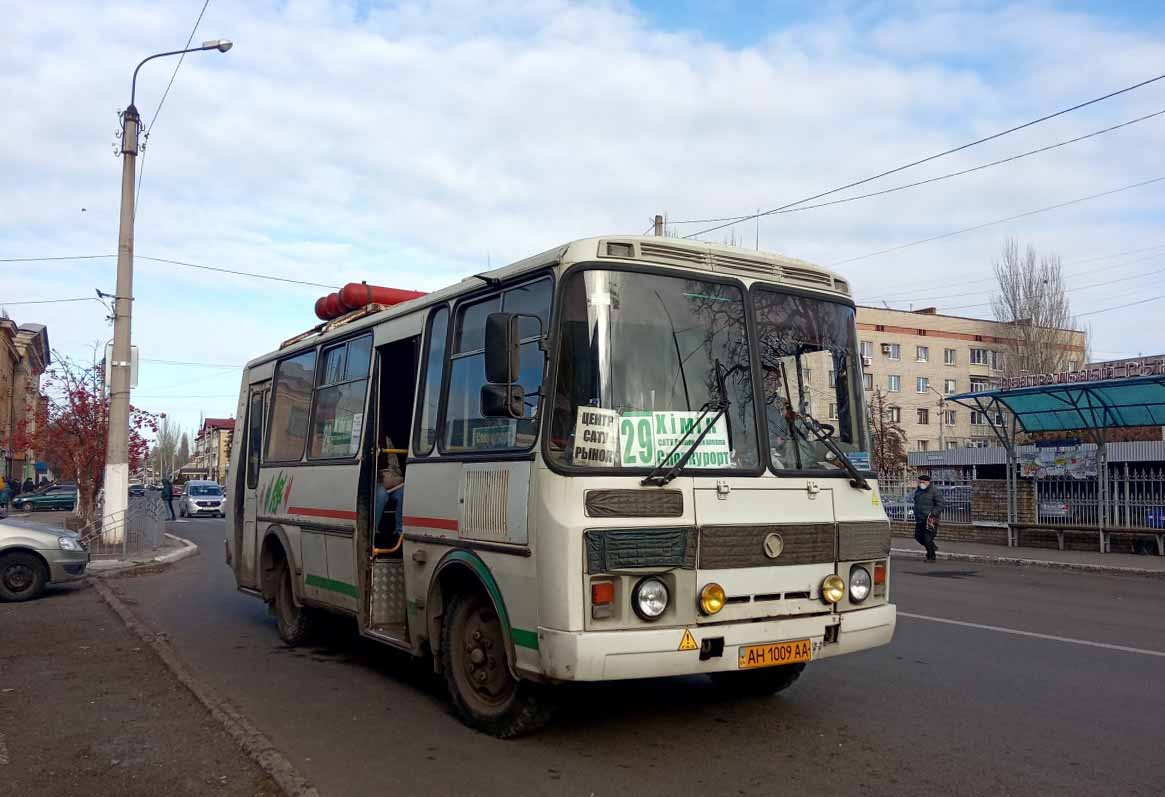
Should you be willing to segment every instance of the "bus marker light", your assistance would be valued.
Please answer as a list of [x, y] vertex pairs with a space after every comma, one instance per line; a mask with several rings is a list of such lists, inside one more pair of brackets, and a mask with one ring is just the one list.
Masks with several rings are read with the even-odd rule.
[[831, 574], [823, 580], [821, 587], [821, 597], [823, 601], [829, 604], [835, 604], [842, 600], [845, 594], [845, 583], [837, 574]]
[[713, 582], [708, 584], [703, 587], [700, 593], [699, 603], [701, 612], [706, 615], [713, 615], [719, 612], [725, 604], [726, 600], [726, 596], [725, 592], [721, 586]]
[[592, 604], [597, 605], [603, 605], [612, 604], [615, 599], [615, 592], [613, 582], [607, 581], [595, 582], [591, 584], [591, 592]]
[[885, 584], [887, 575], [887, 565], [883, 562], [875, 563], [874, 570], [874, 581], [875, 585], [880, 585]]

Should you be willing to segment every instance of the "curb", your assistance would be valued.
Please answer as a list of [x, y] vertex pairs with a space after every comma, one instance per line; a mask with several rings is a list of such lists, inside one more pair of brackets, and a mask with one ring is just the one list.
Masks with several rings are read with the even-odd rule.
[[121, 619], [130, 630], [152, 649], [181, 684], [186, 687], [237, 744], [265, 773], [271, 777], [288, 797], [319, 797], [318, 791], [271, 742], [263, 733], [209, 686], [192, 675], [180, 661], [162, 634], [151, 631], [112, 590], [108, 585], [96, 579], [93, 583], [99, 595]]
[[[87, 570], [88, 575], [103, 577], [109, 575], [122, 573], [137, 568], [168, 564], [199, 554], [200, 550], [198, 546], [191, 541], [169, 533], [164, 533], [165, 536], [181, 544], [183, 548], [164, 554], [160, 554], [149, 559], [125, 561], [113, 560], [103, 560], [111, 563], [107, 566], [101, 566], [103, 561], [91, 562]], [[100, 565], [94, 569], [94, 564]]]
[[[1165, 571], [1161, 570], [1121, 567], [1108, 565], [1029, 559], [1015, 557], [993, 556], [988, 555], [944, 552], [940, 551], [936, 553], [938, 560], [958, 561], [985, 564], [1004, 565], [1022, 567], [1033, 567], [1108, 575], [1130, 576], [1156, 578], [1165, 578]], [[923, 560], [925, 556], [923, 551], [895, 548], [891, 547], [892, 558], [915, 560]]]

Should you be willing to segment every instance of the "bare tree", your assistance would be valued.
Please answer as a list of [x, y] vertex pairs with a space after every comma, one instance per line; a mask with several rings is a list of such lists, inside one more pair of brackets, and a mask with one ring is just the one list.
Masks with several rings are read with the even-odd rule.
[[182, 464], [178, 460], [178, 453], [180, 433], [177, 425], [168, 417], [163, 417], [159, 425], [152, 456], [156, 474], [160, 476], [172, 474]]
[[182, 432], [178, 446], [177, 454], [178, 466], [180, 468], [188, 464], [191, 452], [190, 449], [189, 437], [186, 432]]
[[906, 452], [907, 438], [899, 420], [894, 418], [887, 398], [880, 388], [875, 388], [870, 403], [873, 463], [880, 479], [892, 478], [901, 472], [906, 463]]
[[1082, 365], [1083, 353], [1073, 353], [1075, 319], [1072, 315], [1063, 277], [1061, 260], [1057, 254], [1040, 255], [1031, 244], [1022, 251], [1016, 239], [1008, 237], [1003, 246], [1001, 256], [993, 265], [998, 285], [991, 302], [995, 319], [1011, 326], [1011, 343], [1005, 357], [1004, 372], [1009, 376], [1018, 376], [1024, 373], [1037, 374], [1066, 370], [1070, 359]]

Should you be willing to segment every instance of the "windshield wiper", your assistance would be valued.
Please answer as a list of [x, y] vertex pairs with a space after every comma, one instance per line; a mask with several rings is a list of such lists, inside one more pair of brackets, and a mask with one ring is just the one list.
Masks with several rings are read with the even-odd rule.
[[[665, 486], [679, 476], [705, 437], [727, 411], [731, 403], [727, 396], [726, 378], [737, 370], [745, 370], [745, 366], [738, 364], [724, 372], [718, 358], [715, 362], [716, 386], [719, 397], [704, 404], [697, 419], [685, 432], [660, 463], [641, 480], [641, 486]], [[681, 457], [666, 473], [659, 473], [675, 453], [685, 442], [695, 429], [702, 425], [703, 429]], [[702, 423], [709, 413], [714, 413], [711, 421], [706, 424]]]
[[833, 438], [834, 430], [832, 426], [820, 422], [809, 413], [796, 411], [790, 403], [786, 407], [786, 418], [789, 422], [794, 419], [799, 420], [808, 432], [812, 434], [813, 438], [824, 445], [843, 465], [848, 474], [851, 478], [850, 482], [851, 486], [865, 490], [872, 489], [865, 478], [857, 469], [849, 458]]

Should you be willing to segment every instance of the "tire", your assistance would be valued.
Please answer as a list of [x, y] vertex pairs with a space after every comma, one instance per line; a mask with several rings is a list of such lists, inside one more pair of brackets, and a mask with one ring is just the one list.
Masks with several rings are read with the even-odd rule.
[[30, 512], [34, 511], [34, 505], [30, 502], [25, 502], [17, 505], [18, 511]]
[[730, 671], [711, 673], [710, 678], [716, 686], [730, 693], [742, 696], [757, 697], [771, 696], [785, 690], [798, 680], [806, 665], [801, 663], [746, 671]]
[[276, 586], [272, 609], [276, 620], [279, 637], [287, 646], [294, 647], [304, 645], [310, 641], [314, 632], [314, 613], [310, 608], [295, 605], [292, 581], [292, 574], [285, 559], [276, 568]]
[[547, 691], [539, 685], [517, 679], [510, 673], [501, 623], [490, 600], [481, 592], [462, 592], [453, 596], [446, 609], [441, 637], [441, 661], [451, 700], [462, 722], [472, 728], [495, 737], [505, 739], [518, 737], [540, 729], [550, 720], [554, 710]]
[[0, 600], [15, 602], [27, 601], [37, 597], [42, 593], [48, 580], [48, 573], [44, 562], [34, 554], [18, 551], [0, 557]]

